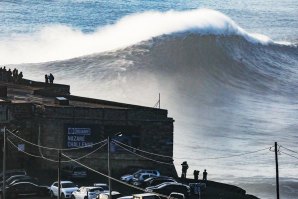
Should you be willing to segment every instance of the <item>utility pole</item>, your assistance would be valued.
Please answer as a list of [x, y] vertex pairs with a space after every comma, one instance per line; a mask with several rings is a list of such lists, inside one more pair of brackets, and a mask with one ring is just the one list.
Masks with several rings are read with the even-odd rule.
[[279, 178], [278, 163], [278, 155], [277, 142], [275, 142], [275, 156], [276, 170], [276, 189], [277, 199], [281, 198], [279, 196]]
[[61, 190], [61, 152], [59, 149], [58, 154], [58, 191], [57, 198], [60, 199], [60, 196], [61, 192], [60, 194]]
[[108, 177], [109, 191], [109, 199], [112, 199], [111, 192], [112, 192], [111, 189], [111, 177], [110, 179], [111, 175], [110, 160], [110, 136], [108, 136], [108, 173], [109, 179]]
[[6, 127], [4, 127], [3, 130], [3, 180], [2, 195], [3, 199], [7, 198], [6, 197], [5, 195], [6, 189], [5, 189], [6, 187]]

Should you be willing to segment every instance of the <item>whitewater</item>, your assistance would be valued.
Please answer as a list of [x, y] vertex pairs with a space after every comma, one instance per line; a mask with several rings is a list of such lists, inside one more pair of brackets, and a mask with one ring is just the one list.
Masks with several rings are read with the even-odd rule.
[[[284, 148], [280, 147], [280, 186], [282, 199], [298, 198], [297, 160], [298, 142], [297, 130], [298, 108], [297, 104], [298, 90], [298, 57], [297, 36], [298, 24], [295, 10], [298, 8], [297, 2], [288, 0], [283, 2], [264, 1], [263, 4], [253, 0], [249, 5], [229, 1], [224, 5], [219, 6], [219, 1], [212, 1], [206, 6], [203, 2], [193, 3], [148, 1], [141, 4], [134, 0], [128, 3], [92, 1], [71, 1], [67, 4], [60, 1], [53, 3], [45, 2], [36, 5], [27, 0], [16, 10], [15, 3], [0, 3], [1, 10], [0, 15], [6, 19], [4, 25], [0, 23], [0, 64], [23, 71], [25, 78], [43, 81], [45, 73], [54, 73], [56, 82], [71, 85], [71, 94], [149, 106], [153, 106], [161, 92], [161, 107], [169, 110], [169, 116], [174, 118], [174, 157], [176, 168], [180, 172], [181, 162], [187, 160], [190, 167], [188, 175], [192, 178], [192, 171], [207, 169], [209, 178], [215, 180], [239, 185], [249, 193], [265, 199], [272, 199], [275, 194], [275, 180], [274, 153], [269, 150], [276, 140]], [[29, 16], [17, 22], [22, 12], [30, 6], [34, 8]], [[48, 13], [44, 18], [40, 15]], [[202, 6], [210, 8], [197, 8]], [[40, 17], [38, 21], [34, 17]]]
[[265, 44], [272, 43], [271, 39], [264, 35], [248, 33], [236, 24], [233, 20], [221, 13], [210, 9], [199, 9], [185, 12], [170, 11], [162, 13], [160, 12], [147, 12], [139, 14], [135, 14], [124, 17], [115, 24], [106, 26], [99, 28], [94, 32], [86, 34], [79, 30], [71, 27], [60, 25], [54, 25], [45, 27], [32, 35], [16, 35], [9, 40], [1, 42], [0, 51], [1, 56], [0, 63], [4, 64], [27, 63], [42, 62], [67, 59], [75, 57], [119, 49], [133, 45], [164, 34], [168, 34], [189, 31], [195, 32], [204, 35], [212, 34], [217, 35], [240, 35], [252, 42]]

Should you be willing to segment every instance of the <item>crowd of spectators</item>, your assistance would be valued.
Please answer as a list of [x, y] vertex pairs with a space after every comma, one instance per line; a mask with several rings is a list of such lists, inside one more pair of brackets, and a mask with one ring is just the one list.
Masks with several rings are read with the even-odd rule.
[[15, 68], [12, 72], [10, 68], [7, 70], [5, 66], [4, 67], [0, 67], [0, 81], [11, 82], [17, 83], [21, 83], [23, 78], [23, 73], [18, 71], [16, 68]]

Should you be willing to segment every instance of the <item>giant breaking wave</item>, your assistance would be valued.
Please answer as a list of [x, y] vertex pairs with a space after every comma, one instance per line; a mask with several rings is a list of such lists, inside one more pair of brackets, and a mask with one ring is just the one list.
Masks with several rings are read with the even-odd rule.
[[196, 9], [189, 11], [169, 11], [164, 13], [155, 11], [130, 15], [123, 18], [114, 24], [98, 28], [98, 30], [92, 33], [84, 33], [79, 30], [67, 26], [51, 24], [45, 27], [40, 27], [40, 31], [33, 33], [23, 35], [17, 34], [7, 38], [0, 38], [0, 64], [33, 63], [60, 60], [72, 58], [90, 54], [119, 49], [130, 46], [149, 39], [166, 34], [170, 34], [179, 32], [190, 31], [205, 35], [237, 35], [243, 37], [250, 42], [266, 44], [274, 42], [271, 39], [264, 35], [249, 33], [244, 30], [235, 23], [232, 19], [221, 13], [213, 10], [205, 9]]

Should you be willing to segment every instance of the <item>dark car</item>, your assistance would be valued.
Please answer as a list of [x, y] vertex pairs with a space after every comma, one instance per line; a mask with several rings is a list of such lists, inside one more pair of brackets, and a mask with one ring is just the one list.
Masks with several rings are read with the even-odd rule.
[[[11, 183], [13, 181], [17, 179], [20, 179], [27, 176], [25, 175], [13, 175], [15, 176], [10, 176], [8, 179], [7, 177], [5, 181], [6, 185], [7, 185]], [[0, 187], [2, 187], [4, 182], [2, 180], [0, 183]]]
[[168, 196], [173, 192], [176, 192], [184, 194], [185, 198], [186, 197], [190, 196], [190, 187], [184, 184], [179, 183], [167, 182], [166, 182], [159, 185], [150, 187], [147, 187], [145, 191], [148, 192], [153, 192], [158, 193], [163, 195]]
[[[17, 175], [27, 175], [27, 172], [25, 170], [21, 169], [15, 169], [13, 170], [7, 170], [5, 173], [5, 178], [7, 179], [12, 176]], [[1, 172], [0, 175], [0, 181], [3, 181], [3, 172]]]
[[9, 186], [16, 183], [21, 182], [31, 182], [35, 184], [38, 184], [39, 183], [37, 178], [36, 178], [29, 176], [20, 176], [17, 178], [13, 178], [8, 181], [7, 182], [7, 186]]
[[[41, 186], [33, 183], [31, 182], [19, 182], [14, 184], [10, 186], [7, 186], [5, 191], [7, 198], [13, 199], [21, 197], [32, 196], [44, 196], [49, 194], [49, 187], [45, 186]], [[2, 188], [0, 191], [0, 192], [2, 196]]]
[[87, 171], [84, 167], [68, 165], [69, 166], [64, 167], [61, 172], [61, 176], [66, 179], [73, 179], [86, 178], [87, 176]]
[[176, 180], [171, 177], [163, 176], [158, 176], [160, 177], [155, 177], [149, 178], [145, 180], [144, 181], [141, 186], [144, 187], [155, 186], [161, 184], [165, 182], [169, 182], [178, 183]]

